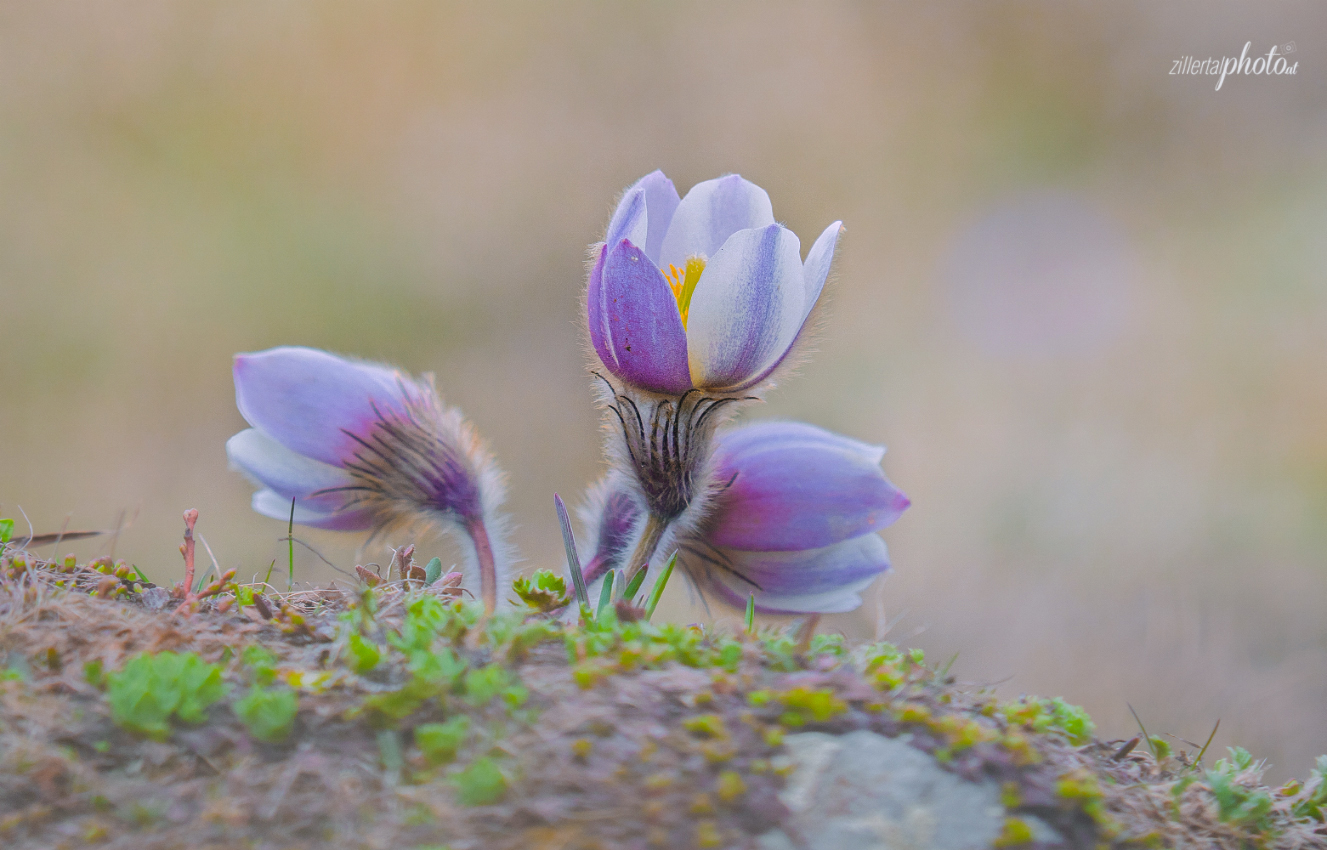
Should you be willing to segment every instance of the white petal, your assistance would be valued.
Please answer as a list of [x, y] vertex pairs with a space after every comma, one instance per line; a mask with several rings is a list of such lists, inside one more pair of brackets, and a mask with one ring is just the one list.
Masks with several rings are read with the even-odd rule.
[[842, 222], [833, 222], [818, 238], [808, 253], [804, 266], [804, 273], [806, 290], [805, 311], [809, 314], [820, 294], [828, 275], [838, 239], [842, 229]]
[[805, 318], [805, 286], [798, 238], [790, 231], [776, 224], [764, 228], [737, 232], [713, 255], [701, 276], [691, 301], [687, 326], [688, 364], [695, 387], [716, 390], [739, 388], [768, 369], [782, 357], [795, 338]]
[[[253, 510], [261, 515], [286, 522], [291, 518], [291, 500], [276, 493], [269, 489], [262, 489], [254, 493], [251, 505]], [[335, 511], [324, 511], [308, 508], [297, 503], [294, 512], [294, 523], [314, 527], [336, 527], [341, 524], [342, 518], [352, 516]]]
[[690, 256], [713, 257], [730, 236], [741, 230], [764, 227], [774, 223], [772, 205], [766, 191], [735, 174], [719, 178], [699, 183], [690, 190], [677, 207], [663, 241], [659, 259], [660, 267], [666, 269], [670, 263], [681, 268]]
[[236, 434], [227, 441], [226, 448], [231, 466], [241, 471], [261, 485], [286, 495], [282, 497], [286, 504], [284, 517], [289, 515], [289, 499], [298, 496], [302, 498], [320, 490], [344, 486], [354, 483], [349, 475], [339, 468], [295, 453], [257, 429], [247, 429]]

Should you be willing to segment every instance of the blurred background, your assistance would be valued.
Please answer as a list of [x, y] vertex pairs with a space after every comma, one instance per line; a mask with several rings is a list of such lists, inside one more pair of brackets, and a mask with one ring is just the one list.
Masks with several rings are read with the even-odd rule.
[[[915, 504], [886, 534], [896, 567], [855, 613], [827, 620], [826, 628], [920, 646], [966, 681], [1067, 698], [1090, 709], [1106, 738], [1134, 735], [1130, 703], [1151, 730], [1202, 743], [1219, 717], [1217, 745], [1240, 744], [1273, 763], [1271, 779], [1302, 775], [1327, 745], [1327, 13], [1322, 4], [962, 3], [345, 4], [0, 2], [0, 513], [42, 532], [124, 525], [114, 549], [160, 582], [178, 577], [181, 512], [191, 506], [219, 563], [249, 576], [285, 562], [284, 525], [249, 511], [250, 484], [226, 467], [223, 441], [245, 425], [233, 406], [231, 354], [283, 344], [313, 345], [430, 372], [491, 442], [508, 474], [522, 569], [564, 565], [551, 493], [575, 500], [602, 467], [578, 323], [586, 245], [599, 239], [618, 192], [644, 173], [662, 167], [681, 189], [735, 171], [762, 185], [805, 247], [833, 219], [847, 222], [815, 358], [748, 417], [795, 416], [890, 448], [884, 468]], [[1253, 56], [1295, 42], [1296, 76], [1171, 76], [1176, 59], [1236, 56], [1248, 41]], [[303, 531], [300, 536], [340, 566], [386, 559], [359, 536]], [[337, 575], [300, 551], [296, 577], [324, 583]], [[678, 585], [669, 616], [705, 620]], [[107, 538], [60, 547], [86, 556], [108, 552]], [[451, 557], [445, 540], [420, 545]]]

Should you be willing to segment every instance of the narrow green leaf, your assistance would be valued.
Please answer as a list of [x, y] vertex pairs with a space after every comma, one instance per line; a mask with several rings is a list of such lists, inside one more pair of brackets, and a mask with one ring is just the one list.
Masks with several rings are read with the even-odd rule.
[[635, 595], [643, 583], [648, 571], [648, 565], [644, 565], [636, 574], [627, 585], [624, 594], [624, 598], [631, 600], [635, 600]]
[[554, 498], [560, 524], [568, 561], [568, 567], [579, 606], [583, 609], [587, 609], [590, 604], [588, 593], [577, 552], [573, 533], [568, 513], [564, 504], [559, 495], [555, 493]]
[[596, 619], [602, 618], [604, 610], [608, 607], [612, 600], [613, 594], [613, 587], [617, 573], [617, 570], [609, 570], [604, 577], [597, 609], [596, 610]]
[[651, 619], [655, 609], [661, 598], [665, 587], [675, 567], [678, 555], [677, 551], [674, 551], [655, 583], [651, 591], [645, 606], [645, 617], [647, 621]]
[[748, 634], [754, 634], [755, 628], [755, 598], [754, 593], [750, 593], [745, 615], [745, 629]]
[[288, 590], [293, 589], [294, 573], [294, 546], [293, 527], [296, 499], [292, 498], [290, 517], [288, 527], [288, 547], [289, 567]]

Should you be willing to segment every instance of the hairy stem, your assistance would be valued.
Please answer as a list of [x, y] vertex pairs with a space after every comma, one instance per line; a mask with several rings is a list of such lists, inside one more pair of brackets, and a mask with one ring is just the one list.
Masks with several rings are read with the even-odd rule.
[[486, 615], [492, 615], [496, 609], [497, 597], [497, 580], [496, 567], [491, 542], [485, 526], [480, 517], [464, 519], [464, 525], [475, 547], [481, 578], [481, 595], [485, 608]]
[[670, 521], [660, 517], [651, 511], [647, 516], [643, 533], [626, 566], [626, 581], [630, 583], [641, 570], [646, 569]]

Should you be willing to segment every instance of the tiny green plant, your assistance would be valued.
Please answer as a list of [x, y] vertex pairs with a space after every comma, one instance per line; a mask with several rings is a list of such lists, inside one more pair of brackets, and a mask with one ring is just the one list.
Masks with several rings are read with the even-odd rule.
[[477, 759], [465, 768], [450, 777], [450, 781], [456, 788], [459, 801], [465, 805], [488, 805], [500, 801], [506, 792], [508, 784], [506, 778], [493, 759], [485, 756]]
[[1299, 818], [1309, 818], [1322, 822], [1327, 819], [1327, 760], [1327, 755], [1317, 757], [1315, 768], [1310, 772], [1309, 791], [1294, 805], [1293, 814]]
[[1220, 759], [1205, 775], [1207, 784], [1218, 806], [1218, 813], [1221, 820], [1251, 829], [1262, 830], [1267, 828], [1273, 800], [1265, 788], [1251, 788], [1236, 781], [1239, 774], [1249, 771], [1260, 771], [1262, 763], [1255, 763], [1248, 751], [1238, 747], [1228, 749], [1230, 759]]
[[107, 698], [115, 721], [125, 728], [158, 740], [164, 740], [170, 733], [170, 720], [177, 719], [186, 723], [200, 723], [204, 718], [208, 708], [226, 694], [220, 666], [206, 663], [195, 653], [162, 652], [157, 654], [141, 653], [130, 659], [122, 670], [107, 677]]
[[298, 695], [292, 690], [285, 688], [275, 689], [255, 685], [246, 696], [232, 704], [232, 708], [254, 738], [268, 742], [278, 742], [284, 740], [292, 730], [298, 711]]
[[10, 518], [0, 519], [0, 545], [8, 543], [11, 538], [14, 525], [14, 520]]
[[470, 718], [462, 713], [442, 723], [427, 723], [417, 726], [414, 730], [414, 740], [416, 745], [427, 760], [433, 764], [440, 764], [452, 760], [465, 742], [470, 730]]
[[539, 570], [529, 577], [521, 576], [515, 579], [512, 586], [514, 592], [524, 605], [538, 613], [548, 613], [566, 606], [570, 601], [564, 579], [547, 570]]
[[366, 673], [377, 667], [381, 659], [382, 653], [380, 647], [371, 641], [367, 640], [357, 633], [352, 633], [347, 640], [346, 648], [348, 664], [354, 672], [361, 674]]

